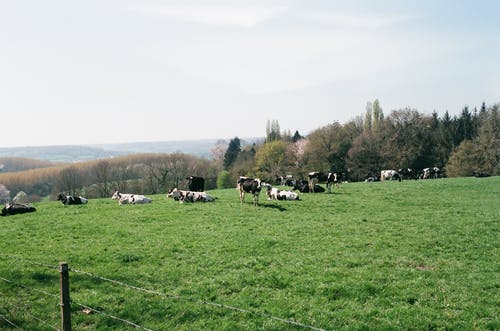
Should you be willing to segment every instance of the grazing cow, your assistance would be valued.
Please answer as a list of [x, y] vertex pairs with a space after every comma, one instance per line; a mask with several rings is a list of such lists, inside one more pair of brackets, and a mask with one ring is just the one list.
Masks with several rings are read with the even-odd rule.
[[400, 168], [398, 171], [401, 177], [401, 179], [405, 180], [414, 179], [418, 179], [418, 178], [412, 168]]
[[178, 190], [177, 188], [173, 188], [175, 189], [170, 190], [166, 197], [170, 197], [179, 202], [181, 203], [188, 202], [213, 202], [215, 199], [211, 196], [205, 192], [200, 192], [190, 191]]
[[[293, 190], [297, 190], [302, 193], [310, 193], [309, 182], [305, 180], [301, 180], [297, 182], [296, 182], [294, 188], [293, 186]], [[314, 192], [324, 192], [325, 190], [323, 187], [317, 184], [314, 187]]]
[[13, 215], [18, 214], [24, 213], [35, 212], [36, 208], [32, 206], [26, 204], [12, 203], [6, 203], [4, 207], [1, 212], [1, 216]]
[[204, 192], [205, 182], [204, 178], [200, 177], [192, 176], [190, 176], [186, 178], [189, 182], [188, 187], [189, 187], [189, 191], [200, 192]]
[[340, 173], [329, 173], [327, 177], [327, 181], [326, 184], [328, 192], [331, 193], [331, 189], [334, 184], [336, 188], [340, 188], [340, 187], [342, 183], [342, 174]]
[[252, 193], [253, 199], [253, 203], [256, 207], [258, 204], [258, 198], [262, 187], [262, 183], [260, 179], [258, 178], [253, 179], [242, 176], [240, 176], [237, 181], [237, 189], [239, 190], [240, 196], [240, 202], [243, 203], [245, 198], [245, 193]]
[[267, 192], [268, 200], [299, 200], [299, 195], [296, 193], [292, 191], [286, 190], [282, 190], [273, 187], [269, 185], [267, 187]]
[[152, 199], [148, 198], [143, 195], [133, 194], [128, 194], [120, 193], [119, 191], [115, 191], [112, 197], [113, 200], [118, 200], [119, 204], [119, 205], [126, 204], [138, 204], [151, 203]]
[[423, 179], [439, 178], [441, 176], [440, 172], [440, 168], [436, 167], [431, 167], [433, 168], [424, 168], [420, 177]]
[[382, 170], [381, 173], [380, 179], [381, 181], [388, 180], [396, 180], [401, 181], [401, 175], [395, 170]]
[[65, 194], [60, 193], [57, 198], [58, 201], [62, 201], [60, 202], [64, 205], [76, 205], [85, 204], [89, 201], [86, 198], [79, 196], [63, 195]]

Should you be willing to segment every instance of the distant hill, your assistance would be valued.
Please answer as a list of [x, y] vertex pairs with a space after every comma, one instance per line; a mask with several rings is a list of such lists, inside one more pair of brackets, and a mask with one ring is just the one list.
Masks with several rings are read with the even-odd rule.
[[[203, 139], [201, 140], [177, 141], [145, 142], [140, 142], [113, 144], [77, 145], [45, 146], [14, 147], [12, 148], [0, 148], [0, 157], [19, 157], [50, 161], [53, 162], [75, 162], [92, 160], [120, 156], [129, 154], [146, 153], [169, 153], [180, 152], [206, 158], [210, 158], [211, 149], [220, 141], [224, 141], [229, 142], [229, 140], [219, 139]], [[262, 140], [264, 138], [240, 138], [242, 145], [250, 144], [254, 142]]]
[[74, 162], [91, 160], [95, 159], [112, 157], [120, 154], [111, 151], [107, 151], [103, 149], [85, 146], [36, 146], [24, 147], [0, 148], [0, 157], [18, 157], [42, 160], [54, 162]]

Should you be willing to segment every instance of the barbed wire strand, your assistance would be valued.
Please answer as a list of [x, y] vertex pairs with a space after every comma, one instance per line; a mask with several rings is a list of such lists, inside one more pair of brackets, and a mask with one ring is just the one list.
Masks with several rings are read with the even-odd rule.
[[86, 305], [78, 303], [71, 299], [71, 303], [76, 305], [94, 312], [105, 316], [125, 323], [133, 326], [140, 329], [150, 331], [154, 331], [154, 330], [146, 328], [135, 323], [109, 314], [103, 312]]
[[18, 284], [13, 281], [0, 276], [0, 280], [2, 280], [6, 282], [20, 287], [26, 289], [41, 293], [48, 296], [60, 298], [58, 297], [60, 296], [43, 290], [30, 287], [27, 286], [22, 284]]
[[[71, 303], [91, 310], [95, 312], [116, 320], [120, 321], [138, 328], [149, 331], [153, 331], [155, 330], [148, 329], [141, 326], [135, 323], [103, 312], [90, 307], [71, 300]], [[18, 284], [12, 281], [7, 279], [0, 276], [0, 280], [4, 281], [23, 288], [26, 289], [36, 291], [45, 294], [49, 296], [59, 297], [60, 296], [49, 293], [45, 291], [34, 288], [31, 288], [27, 286], [22, 284]], [[39, 321], [44, 323], [50, 326], [48, 322], [41, 320], [39, 320]], [[52, 326], [50, 327], [54, 328], [55, 330], [59, 330], [59, 329]], [[33, 317], [38, 320], [34, 315]], [[30, 315], [29, 313], [26, 314]]]
[[2, 319], [8, 324], [17, 329], [20, 329], [20, 327], [12, 322], [13, 321], [8, 320], [4, 315], [0, 314], [0, 318]]
[[41, 266], [47, 267], [53, 269], [59, 269], [59, 266], [57, 265], [52, 265], [44, 263], [42, 263], [26, 259], [11, 255], [0, 253], [0, 257], [1, 256], [13, 259], [20, 261], [25, 262], [36, 265]]
[[[2, 280], [6, 282], [22, 288], [28, 290], [38, 292], [50, 297], [54, 297], [59, 298], [59, 296], [40, 289], [33, 288], [25, 285], [16, 283], [13, 281], [0, 276], [0, 280]], [[35, 316], [27, 312], [26, 309], [23, 309], [24, 312], [31, 317], [56, 330], [60, 330], [59, 329], [54, 327], [55, 326], [51, 326], [49, 322], [43, 320], [38, 318]], [[16, 307], [19, 308], [21, 307]]]
[[327, 330], [298, 322], [278, 317], [273, 315], [237, 307], [219, 303], [186, 297], [170, 294], [165, 293], [153, 290], [146, 289], [132, 285], [127, 284], [123, 282], [108, 278], [97, 275], [84, 271], [72, 268], [68, 268], [70, 271], [81, 274], [104, 281], [105, 281], [141, 292], [159, 296], [178, 299], [216, 307], [235, 311], [245, 313], [270, 319], [278, 321], [283, 323], [292, 325], [312, 330], [319, 331], [327, 331]]
[[25, 307], [13, 306], [11, 307], [21, 310], [23, 310], [24, 314], [25, 314], [34, 319], [51, 328], [52, 329], [57, 330], [59, 331], [60, 329], [54, 326], [53, 326], [48, 322], [39, 318], [32, 314], [27, 311], [28, 307], [26, 304]]

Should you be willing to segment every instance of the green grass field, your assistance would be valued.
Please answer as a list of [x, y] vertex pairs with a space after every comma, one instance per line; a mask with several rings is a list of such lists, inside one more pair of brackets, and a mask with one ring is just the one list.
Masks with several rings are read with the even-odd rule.
[[[81, 304], [152, 330], [295, 330], [310, 329], [341, 330], [499, 330], [499, 286], [500, 177], [373, 183], [349, 183], [331, 193], [303, 194], [300, 201], [266, 201], [262, 193], [259, 207], [252, 206], [250, 197], [241, 206], [236, 189], [210, 191], [217, 199], [215, 203], [180, 204], [161, 195], [154, 196], [152, 205], [119, 205], [111, 199], [92, 200], [84, 206], [64, 206], [57, 202], [36, 203], [37, 213], [0, 217], [0, 329], [15, 328], [8, 322], [28, 330], [49, 330], [60, 327], [59, 310], [59, 271], [52, 267], [65, 260], [74, 271], [70, 272], [73, 329], [78, 330], [134, 329], [130, 325], [99, 313], [86, 314]], [[149, 293], [108, 281], [104, 278], [155, 292]]]

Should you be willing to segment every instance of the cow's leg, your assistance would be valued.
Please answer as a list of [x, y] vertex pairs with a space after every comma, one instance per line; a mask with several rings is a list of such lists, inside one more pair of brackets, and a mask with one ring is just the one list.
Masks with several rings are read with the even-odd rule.
[[258, 196], [259, 196], [257, 192], [254, 192], [253, 195], [254, 206], [257, 206], [258, 204]]
[[243, 203], [244, 201], [244, 197], [245, 193], [243, 189], [240, 188], [240, 203]]

